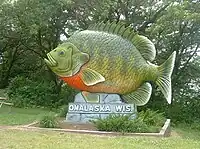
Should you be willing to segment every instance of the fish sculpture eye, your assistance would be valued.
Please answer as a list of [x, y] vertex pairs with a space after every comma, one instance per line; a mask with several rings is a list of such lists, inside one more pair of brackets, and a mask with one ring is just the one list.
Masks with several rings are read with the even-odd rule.
[[65, 52], [63, 50], [59, 52], [59, 56], [65, 56]]

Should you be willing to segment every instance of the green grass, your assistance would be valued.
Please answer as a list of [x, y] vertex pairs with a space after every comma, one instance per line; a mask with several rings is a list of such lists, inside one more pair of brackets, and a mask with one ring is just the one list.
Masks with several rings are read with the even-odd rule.
[[0, 107], [0, 125], [17, 125], [28, 124], [35, 121], [40, 119], [40, 118], [48, 113], [49, 113], [49, 111], [41, 109], [23, 109], [11, 107], [9, 106], [3, 105], [1, 109]]
[[[16, 108], [9, 106], [3, 105], [0, 109], [0, 125], [19, 125], [28, 124], [40, 119], [43, 116], [49, 113], [50, 112], [49, 110], [39, 109], [26, 109]], [[0, 97], [7, 97], [6, 90], [7, 89], [0, 89]]]
[[[175, 130], [172, 137], [167, 138], [145, 137], [119, 137], [97, 136], [91, 135], [75, 134], [55, 132], [37, 131], [32, 131], [4, 130], [0, 130], [0, 149], [200, 149], [200, 138], [196, 138], [196, 134], [189, 133], [189, 131], [183, 130], [178, 129], [178, 132], [175, 128]], [[179, 134], [179, 131], [184, 132], [184, 134], [182, 133]]]
[[176, 132], [181, 136], [183, 137], [181, 138], [187, 139], [191, 139], [200, 141], [200, 130], [191, 129], [189, 126], [182, 125], [184, 126], [178, 126], [180, 127], [176, 128]]

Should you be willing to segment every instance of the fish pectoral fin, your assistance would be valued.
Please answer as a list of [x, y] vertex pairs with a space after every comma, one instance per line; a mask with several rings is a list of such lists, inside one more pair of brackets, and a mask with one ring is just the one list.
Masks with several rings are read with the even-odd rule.
[[82, 71], [82, 75], [81, 77], [83, 81], [87, 86], [91, 86], [101, 82], [104, 82], [105, 80], [105, 78], [99, 73], [94, 70], [87, 68]]
[[150, 83], [146, 82], [135, 91], [129, 94], [123, 95], [122, 94], [122, 98], [129, 102], [133, 103], [139, 106], [145, 105], [149, 100], [152, 92], [152, 88]]

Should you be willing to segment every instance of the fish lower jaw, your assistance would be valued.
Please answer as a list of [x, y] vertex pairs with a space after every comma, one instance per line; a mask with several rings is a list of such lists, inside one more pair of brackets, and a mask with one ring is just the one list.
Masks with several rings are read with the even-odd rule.
[[72, 77], [73, 75], [72, 71], [64, 73], [56, 72], [55, 72], [58, 76], [63, 77]]
[[[56, 67], [58, 64], [50, 54], [49, 53], [47, 54], [48, 60], [51, 64], [52, 67]], [[47, 59], [46, 58], [46, 60], [47, 60]]]
[[46, 64], [50, 67], [52, 67], [52, 66], [51, 62], [47, 59], [45, 58], [44, 60]]

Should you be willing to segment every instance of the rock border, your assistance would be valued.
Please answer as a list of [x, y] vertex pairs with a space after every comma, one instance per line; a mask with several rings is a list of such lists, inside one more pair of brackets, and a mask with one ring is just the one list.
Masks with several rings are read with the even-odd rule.
[[88, 134], [96, 135], [113, 136], [141, 136], [158, 137], [169, 137], [171, 135], [171, 131], [170, 124], [171, 120], [169, 119], [167, 119], [165, 123], [161, 129], [159, 133], [126, 133], [114, 132], [98, 131], [82, 130], [66, 129], [48, 128], [44, 128], [34, 127], [33, 125], [37, 124], [39, 122], [34, 122], [30, 124], [21, 126], [0, 126], [0, 129], [7, 129], [24, 130], [30, 130], [49, 131], [66, 132], [71, 133]]

